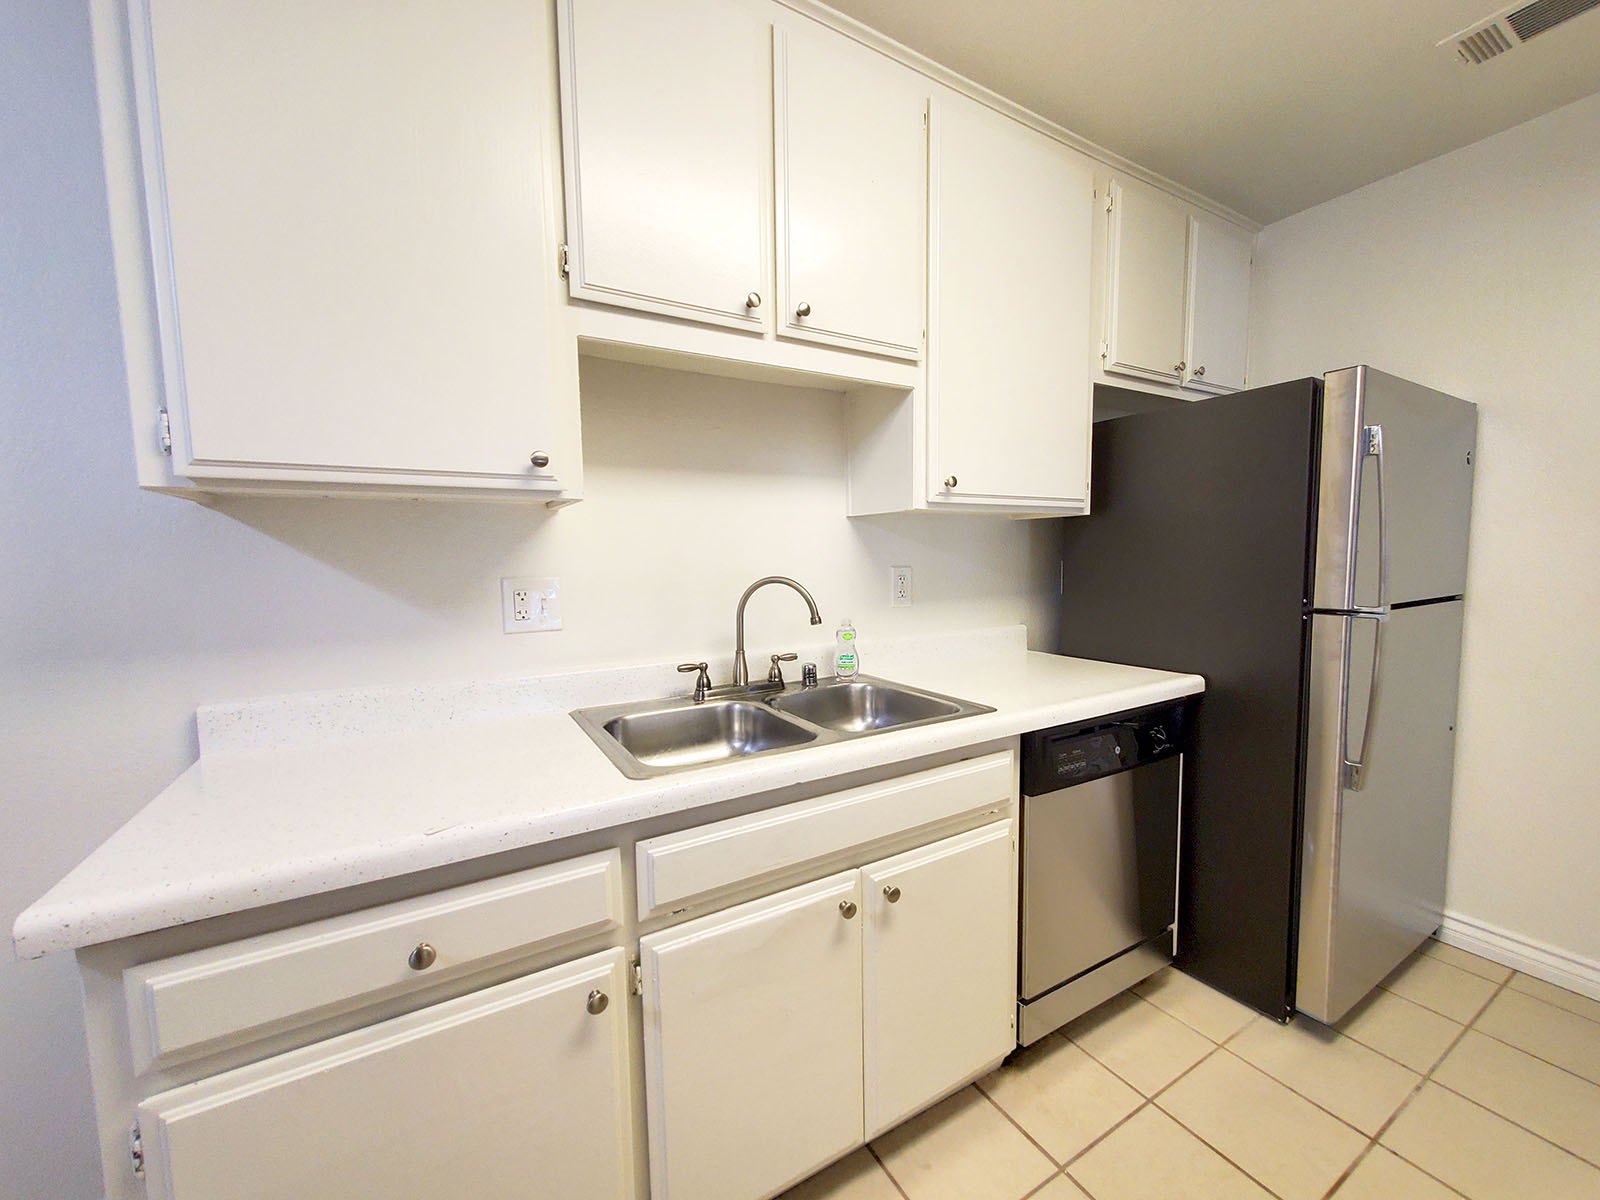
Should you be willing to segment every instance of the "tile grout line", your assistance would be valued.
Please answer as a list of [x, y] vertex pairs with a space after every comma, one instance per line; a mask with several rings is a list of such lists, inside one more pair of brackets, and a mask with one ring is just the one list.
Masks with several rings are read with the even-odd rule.
[[892, 1186], [904, 1200], [910, 1200], [909, 1196], [889, 1169], [871, 1142], [866, 1142], [866, 1148], [878, 1167], [889, 1180]]
[[[1477, 1024], [1496, 1000], [1506, 991], [1515, 992], [1538, 1004], [1559, 1012], [1572, 1012], [1530, 993], [1523, 992], [1510, 985], [1517, 975], [1515, 971], [1497, 989], [1477, 1012], [1457, 1039], [1429, 1072], [1428, 1081], [1538, 1139], [1587, 1164], [1600, 1169], [1600, 1163], [1590, 1159], [1524, 1125], [1510, 1116], [1443, 1082], [1433, 1079], [1433, 1073], [1464, 1038], [1467, 1032], [1471, 1032], [1525, 1055], [1533, 1060], [1565, 1073], [1581, 1082], [1600, 1088], [1600, 1082], [1545, 1058], [1521, 1046], [1480, 1029]], [[1585, 1019], [1581, 1013], [1571, 1013], [1581, 1019]]]
[[1519, 995], [1524, 996], [1595, 1024], [1600, 1024], [1600, 1017], [1592, 1017], [1587, 1014], [1556, 1003], [1526, 989], [1513, 986], [1515, 979], [1520, 975], [1553, 988], [1592, 1002], [1600, 1004], [1600, 1001], [1568, 988], [1539, 979], [1535, 976], [1528, 976], [1521, 972], [1514, 972], [1512, 979], [1508, 981], [1507, 988]]
[[[1471, 1019], [1464, 1022], [1459, 1018], [1414, 998], [1392, 989], [1380, 983], [1375, 990], [1380, 990], [1452, 1022], [1456, 1024], [1470, 1024]], [[1471, 978], [1492, 984], [1496, 990], [1490, 994], [1489, 1000], [1493, 999], [1505, 987], [1504, 983], [1495, 985], [1492, 981], [1457, 968], [1452, 968]], [[1451, 964], [1442, 964], [1448, 966]]]
[[1482, 1003], [1471, 1018], [1464, 1024], [1406, 1097], [1371, 1136], [1368, 1145], [1324, 1197], [1331, 1197], [1361, 1162], [1368, 1157], [1374, 1148], [1384, 1149], [1423, 1174], [1458, 1195], [1462, 1193], [1418, 1164], [1406, 1158], [1393, 1148], [1383, 1145], [1381, 1140], [1420, 1093], [1433, 1078], [1434, 1073], [1457, 1047], [1477, 1020], [1506, 988], [1510, 979], [1508, 975]]
[[[1158, 1098], [1185, 1076], [1198, 1067], [1205, 1061], [1210, 1058], [1218, 1051], [1226, 1050], [1231, 1058], [1268, 1079], [1272, 1082], [1284, 1088], [1313, 1107], [1351, 1130], [1360, 1136], [1367, 1139], [1367, 1143], [1336, 1180], [1332, 1188], [1323, 1195], [1331, 1196], [1334, 1190], [1343, 1183], [1348, 1176], [1368, 1154], [1373, 1146], [1377, 1143], [1377, 1136], [1368, 1134], [1365, 1130], [1360, 1129], [1347, 1120], [1328, 1109], [1315, 1100], [1299, 1091], [1292, 1085], [1280, 1079], [1252, 1063], [1227, 1047], [1245, 1032], [1244, 1031], [1256, 1022], [1252, 1019], [1221, 1041], [1215, 1044], [1215, 1049], [1210, 1052], [1163, 1087], [1159, 1089], [1149, 1097], [1145, 1104], [1154, 1104]], [[1273, 1195], [1277, 1195], [1261, 1181], [1230, 1158], [1198, 1132], [1188, 1127], [1183, 1121], [1157, 1103], [1156, 1108], [1171, 1119], [1189, 1134], [1195, 1137], [1210, 1149], [1253, 1181]], [[1392, 1059], [1378, 1051], [1358, 1042], [1354, 1038], [1348, 1039], [1382, 1057], [1393, 1062], [1414, 1074], [1419, 1074], [1420, 1078], [1415, 1088], [1397, 1108], [1395, 1113], [1380, 1127], [1380, 1134], [1393, 1119], [1395, 1115], [1408, 1104], [1410, 1100], [1427, 1080], [1431, 1077], [1432, 1066], [1427, 1073], [1416, 1073], [1415, 1069]], [[1447, 1017], [1452, 1023], [1460, 1026], [1455, 1038], [1433, 1065], [1437, 1066], [1465, 1033], [1470, 1024], [1464, 1024]], [[1507, 981], [1503, 981], [1489, 997], [1483, 1002], [1483, 1009], [1487, 1007], [1499, 993]], [[1167, 1013], [1166, 1015], [1170, 1016], [1198, 1032], [1202, 1032], [1190, 1025], [1173, 1014]], [[1159, 1009], [1160, 1005], [1156, 1005], [1145, 997], [1139, 997]], [[1346, 1035], [1336, 1029], [1334, 1031], [1337, 1037], [1345, 1037]], [[1130, 1113], [1128, 1119], [1135, 1115], [1138, 1110], [1134, 1113]], [[1442, 1017], [1446, 1016], [1442, 1013], [1435, 1013]], [[1086, 1148], [1083, 1154], [1087, 1152], [1092, 1146]], [[1291, 1022], [1280, 1023], [1286, 1026]], [[1436, 1010], [1429, 1009], [1426, 1011], [1436, 1012]], [[1262, 1014], [1264, 1019], [1271, 1019]], [[1418, 1007], [1426, 1008], [1426, 1006], [1419, 1005]], [[1105, 1137], [1112, 1131], [1108, 1130]], [[1406, 999], [1404, 996], [1399, 998]], [[1467, 974], [1471, 972], [1462, 972]], [[1164, 1013], [1166, 1010], [1161, 1009]], [[1454, 968], [1460, 970], [1462, 968]]]
[[1600, 1080], [1592, 1078], [1534, 1052], [1507, 1039], [1485, 1031], [1475, 1026], [1468, 1026], [1467, 1029], [1487, 1039], [1520, 1052], [1541, 1063], [1593, 1086], [1600, 1087]]
[[[1097, 1146], [1111, 1136], [1118, 1129], [1133, 1119], [1146, 1108], [1154, 1107], [1158, 1113], [1170, 1120], [1182, 1130], [1246, 1178], [1259, 1187], [1268, 1195], [1281, 1200], [1280, 1194], [1272, 1189], [1195, 1131], [1191, 1129], [1175, 1116], [1156, 1103], [1159, 1097], [1175, 1086], [1184, 1078], [1197, 1069], [1205, 1062], [1224, 1049], [1228, 1043], [1235, 1039], [1251, 1022], [1247, 1022], [1246, 1025], [1235, 1031], [1220, 1042], [1213, 1041], [1212, 1048], [1198, 1060], [1152, 1093], [1136, 1108], [1075, 1155], [1062, 1167], [1062, 1173], [1083, 1190], [1090, 1191], [1070, 1171], [1070, 1167], [1088, 1154]], [[1132, 1088], [1131, 1082], [1124, 1080]], [[1173, 1016], [1174, 1021], [1179, 1019]], [[1135, 1088], [1136, 1093], [1140, 1090]], [[1101, 1060], [1095, 1059], [1097, 1063]]]
[[1226, 1053], [1239, 1061], [1244, 1061], [1227, 1049], [1228, 1045], [1238, 1038], [1255, 1021], [1251, 1020], [1217, 1044], [1215, 1050], [1153, 1094], [1150, 1101], [1161, 1113], [1260, 1188], [1270, 1196], [1281, 1200], [1281, 1194], [1238, 1163], [1221, 1149], [1210, 1142], [1197, 1131], [1190, 1128], [1178, 1117], [1156, 1103], [1158, 1099], [1203, 1063], [1219, 1053]]
[[1538, 1132], [1521, 1123], [1508, 1115], [1500, 1112], [1479, 1100], [1448, 1085], [1430, 1078], [1427, 1082], [1432, 1082], [1437, 1087], [1450, 1093], [1497, 1118], [1585, 1164], [1600, 1170], [1600, 1164]]
[[[1327, 1026], [1343, 1037], [1404, 1068], [1412, 1072], [1426, 1076], [1436, 1067], [1443, 1057], [1454, 1044], [1455, 1037], [1425, 1069], [1421, 1069], [1397, 1058], [1378, 1047], [1373, 1046], [1351, 1033], [1333, 1026]], [[1469, 1026], [1461, 1021], [1446, 1017], [1437, 1011], [1418, 1005], [1418, 1007], [1431, 1014], [1447, 1020], [1459, 1028], [1456, 1037]], [[1389, 993], [1399, 1000], [1406, 1000], [1395, 993]]]
[[[1063, 1163], [1059, 1161], [1024, 1127], [1005, 1108], [998, 1100], [987, 1092], [981, 1085], [981, 1081], [975, 1081], [971, 1086], [991, 1105], [1031, 1144], [1041, 1153], [1052, 1166], [1052, 1177], [1062, 1169]], [[1046, 1178], [1045, 1183], [1050, 1182]]]
[[[1153, 1000], [1137, 991], [1139, 984], [1128, 990], [1129, 992], [1190, 1029], [1218, 1045], [1231, 1039], [1246, 1026], [1252, 1023], [1256, 1016], [1263, 1015], [1205, 983], [1181, 971], [1175, 965], [1169, 965], [1166, 969], [1180, 974], [1224, 999], [1245, 1009], [1247, 1015], [1244, 1023], [1220, 1041], [1194, 1023], [1158, 1004]], [[1149, 976], [1144, 983], [1155, 976]]]

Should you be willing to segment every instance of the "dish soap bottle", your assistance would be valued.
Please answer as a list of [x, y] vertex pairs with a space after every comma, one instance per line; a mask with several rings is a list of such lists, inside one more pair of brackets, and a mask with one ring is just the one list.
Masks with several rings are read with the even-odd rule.
[[836, 632], [835, 673], [836, 677], [846, 679], [856, 677], [859, 669], [855, 628], [847, 618], [842, 621]]

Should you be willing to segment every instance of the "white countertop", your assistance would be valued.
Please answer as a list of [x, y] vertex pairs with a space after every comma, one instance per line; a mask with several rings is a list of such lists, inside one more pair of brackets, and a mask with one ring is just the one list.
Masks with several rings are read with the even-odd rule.
[[19, 918], [12, 935], [19, 958], [80, 947], [692, 809], [727, 799], [809, 782], [1169, 700], [1203, 690], [1201, 677], [1024, 651], [1007, 646], [1007, 652], [902, 660], [881, 671], [892, 679], [992, 706], [993, 713], [643, 780], [625, 779], [563, 709], [459, 720], [439, 727], [232, 748], [213, 748]]

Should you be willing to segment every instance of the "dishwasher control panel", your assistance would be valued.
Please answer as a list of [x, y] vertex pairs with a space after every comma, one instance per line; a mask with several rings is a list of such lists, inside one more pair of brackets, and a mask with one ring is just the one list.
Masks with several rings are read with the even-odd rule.
[[1060, 736], [1047, 742], [1048, 770], [1061, 787], [1116, 772], [1136, 754], [1131, 730], [1115, 729], [1101, 732]]
[[1037, 796], [1181, 753], [1189, 727], [1192, 701], [1186, 700], [1121, 714], [1095, 722], [1038, 731], [1025, 735], [1022, 741], [1022, 793]]

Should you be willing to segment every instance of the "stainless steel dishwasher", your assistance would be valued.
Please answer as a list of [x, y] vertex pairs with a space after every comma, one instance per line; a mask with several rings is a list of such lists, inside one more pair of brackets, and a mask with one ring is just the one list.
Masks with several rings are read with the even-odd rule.
[[1183, 754], [1190, 716], [1189, 701], [1137, 710], [1088, 724], [1042, 730], [1022, 737], [1022, 816], [1018, 1042], [1025, 1046], [1172, 962], [1175, 951]]

